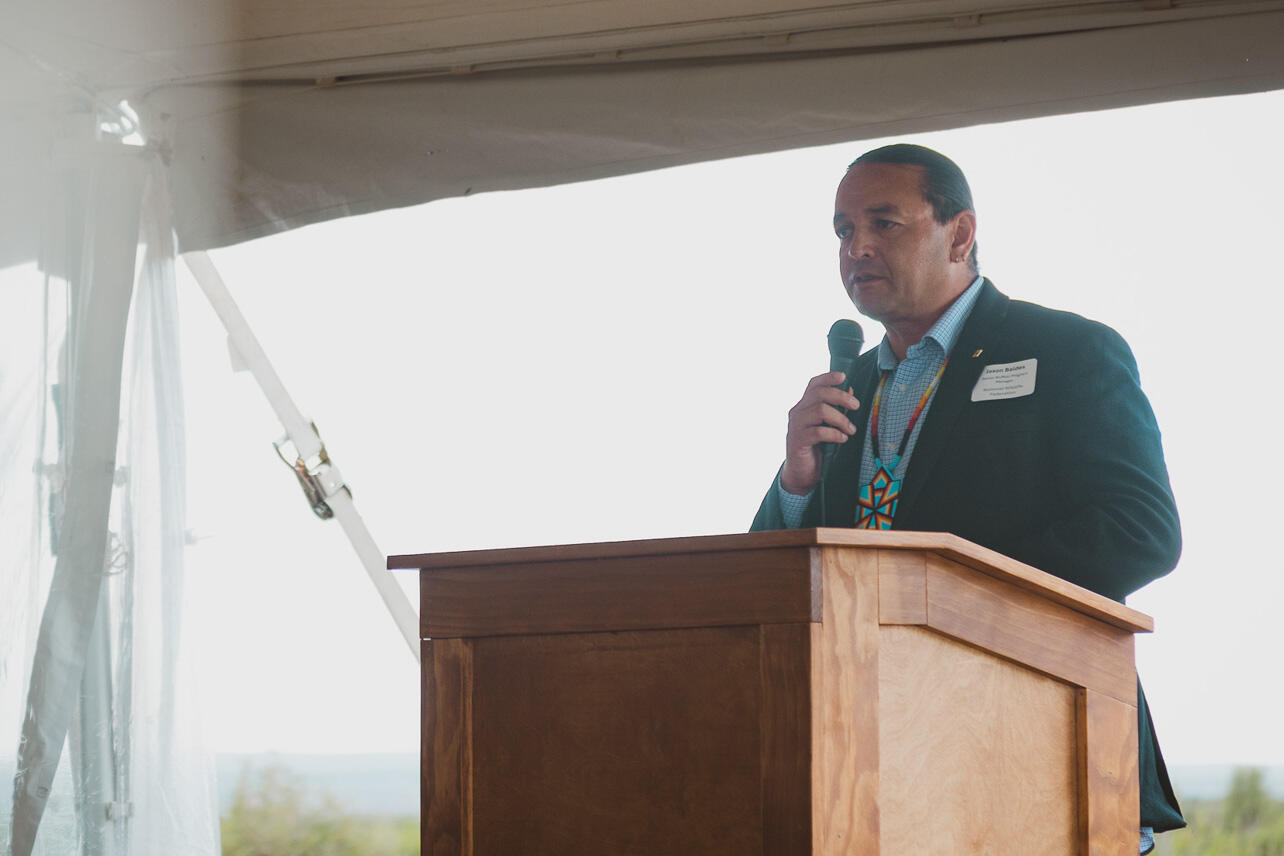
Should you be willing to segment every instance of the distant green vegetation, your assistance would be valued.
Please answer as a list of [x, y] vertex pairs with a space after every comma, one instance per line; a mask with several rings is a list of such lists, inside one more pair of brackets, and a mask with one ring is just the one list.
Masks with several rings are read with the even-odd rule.
[[221, 822], [222, 856], [419, 856], [419, 818], [372, 818], [347, 814], [337, 800], [327, 795], [319, 798], [303, 786], [299, 777], [281, 768], [268, 767], [241, 776], [231, 805]]
[[1188, 828], [1158, 836], [1158, 846], [1155, 852], [1164, 856], [1284, 856], [1284, 800], [1273, 799], [1265, 789], [1261, 770], [1249, 768], [1235, 770], [1229, 792], [1223, 799], [1182, 802], [1183, 811], [1189, 823]]
[[[329, 796], [318, 797], [304, 786], [300, 777], [279, 767], [267, 767], [242, 775], [221, 826], [223, 856], [419, 856], [419, 818], [372, 818], [348, 814], [337, 800]], [[1156, 856], [1284, 856], [1284, 800], [1272, 798], [1263, 785], [1262, 771], [1252, 768], [1235, 770], [1228, 795], [1218, 800], [1182, 800], [1183, 808], [1189, 828], [1157, 836]]]

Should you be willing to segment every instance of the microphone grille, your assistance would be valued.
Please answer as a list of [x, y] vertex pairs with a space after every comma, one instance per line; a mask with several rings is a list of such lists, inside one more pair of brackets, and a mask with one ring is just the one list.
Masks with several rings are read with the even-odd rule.
[[847, 319], [840, 319], [831, 326], [828, 335], [828, 345], [831, 356], [840, 356], [848, 358], [853, 358], [859, 355], [864, 342], [863, 331], [857, 322]]

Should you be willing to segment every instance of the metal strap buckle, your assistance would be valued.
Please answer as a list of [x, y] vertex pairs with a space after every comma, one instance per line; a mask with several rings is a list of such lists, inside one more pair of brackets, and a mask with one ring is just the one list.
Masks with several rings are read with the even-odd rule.
[[[300, 457], [296, 445], [288, 435], [274, 442], [274, 447], [279, 457], [294, 473], [314, 513], [321, 519], [331, 519], [334, 513], [327, 500], [342, 490], [351, 497], [351, 490], [347, 487], [337, 469], [331, 462], [323, 442], [317, 453], [307, 459]], [[310, 424], [315, 435], [321, 439], [314, 423]]]

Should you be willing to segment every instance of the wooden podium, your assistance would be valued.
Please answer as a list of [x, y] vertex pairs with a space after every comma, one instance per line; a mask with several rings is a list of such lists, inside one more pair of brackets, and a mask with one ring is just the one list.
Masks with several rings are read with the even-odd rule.
[[845, 854], [899, 856], [910, 853], [1091, 856], [1136, 854], [1138, 829], [1136, 692], [1133, 634], [1153, 629], [1143, 614], [951, 535], [822, 529], [741, 535], [390, 557], [389, 568], [420, 568], [423, 642], [422, 853], [497, 856], [524, 854]]

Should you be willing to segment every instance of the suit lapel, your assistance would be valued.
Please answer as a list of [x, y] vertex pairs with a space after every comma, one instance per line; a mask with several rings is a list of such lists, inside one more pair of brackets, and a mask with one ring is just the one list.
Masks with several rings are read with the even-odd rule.
[[905, 511], [894, 519], [894, 528], [904, 528], [907, 522], [912, 526], [916, 498], [927, 483], [951, 432], [966, 404], [985, 364], [984, 360], [972, 355], [990, 346], [1007, 311], [1009, 300], [987, 279], [951, 353], [950, 362], [927, 412], [923, 427], [915, 444], [901, 492], [900, 507]]

